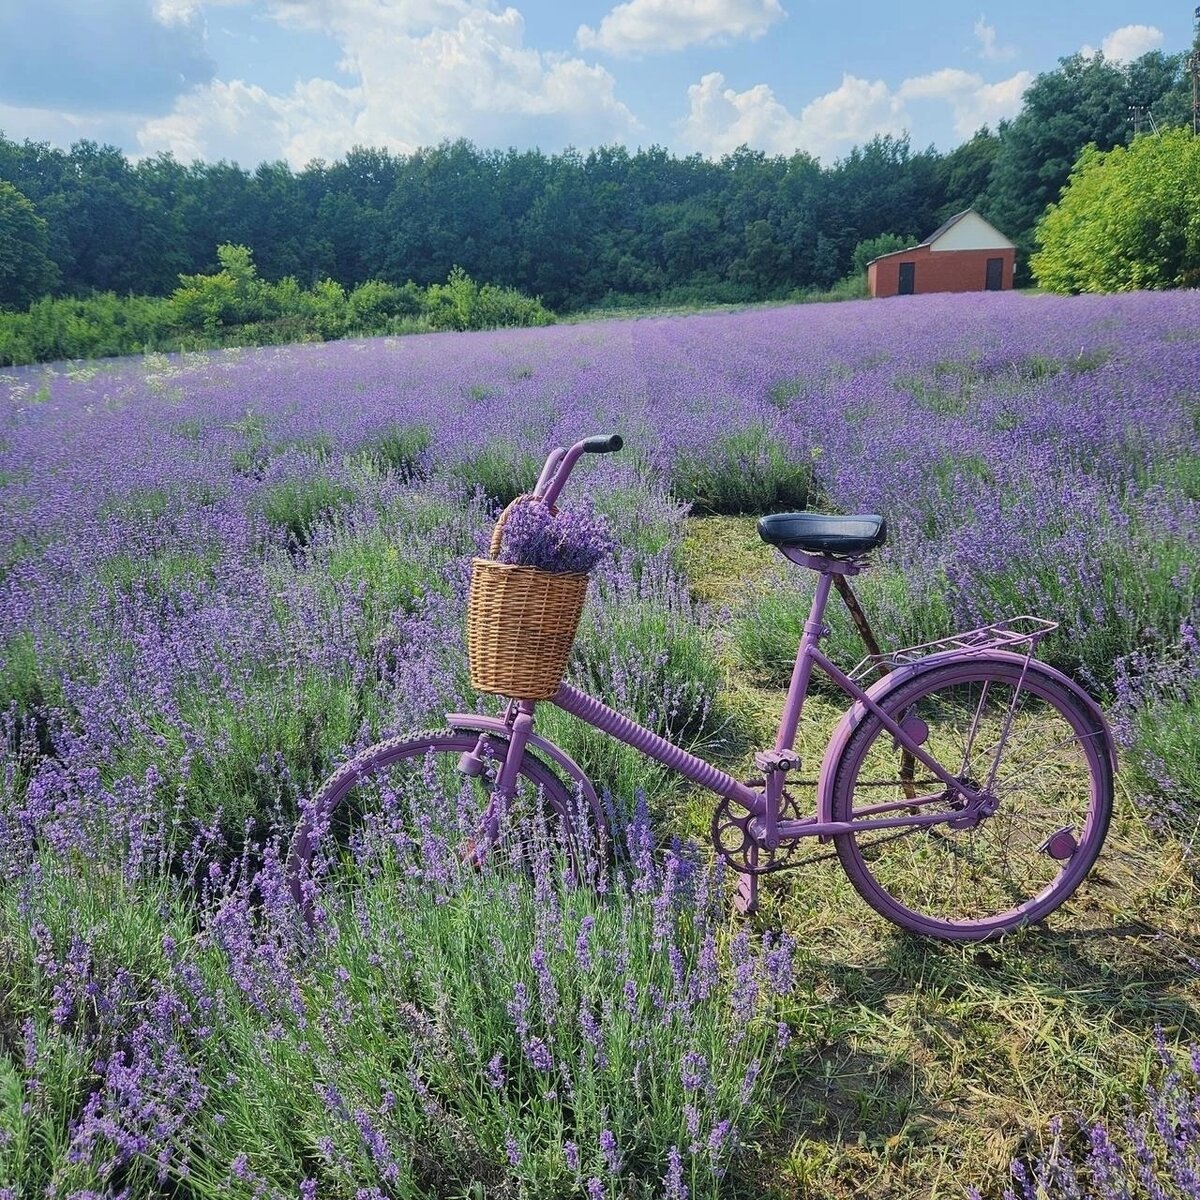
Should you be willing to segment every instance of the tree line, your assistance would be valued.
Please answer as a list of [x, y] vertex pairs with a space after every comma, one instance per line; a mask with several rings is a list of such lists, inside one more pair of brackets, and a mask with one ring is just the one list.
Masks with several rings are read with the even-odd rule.
[[860, 267], [865, 242], [882, 247], [924, 237], [949, 215], [973, 204], [1019, 245], [1019, 280], [1027, 279], [1036, 222], [1058, 195], [1085, 144], [1105, 151], [1132, 141], [1131, 104], [1148, 108], [1160, 126], [1189, 123], [1191, 99], [1182, 56], [1153, 52], [1125, 65], [1076, 54], [1034, 80], [1018, 117], [977, 134], [950, 152], [914, 149], [906, 137], [878, 136], [826, 167], [805, 153], [773, 157], [744, 147], [718, 160], [615, 146], [590, 151], [486, 150], [458, 140], [404, 155], [360, 146], [332, 164], [317, 160], [298, 172], [278, 161], [247, 170], [227, 162], [183, 164], [166, 154], [132, 163], [117, 149], [82, 140], [68, 151], [0, 135], [0, 307], [24, 307], [39, 297], [105, 293], [168, 296], [184, 276], [213, 270], [218, 244], [245, 246], [265, 281], [295, 280], [306, 289], [328, 279], [350, 290], [368, 280], [430, 287], [461, 266], [471, 277], [535, 296], [562, 313], [608, 303], [752, 301], [830, 287]]

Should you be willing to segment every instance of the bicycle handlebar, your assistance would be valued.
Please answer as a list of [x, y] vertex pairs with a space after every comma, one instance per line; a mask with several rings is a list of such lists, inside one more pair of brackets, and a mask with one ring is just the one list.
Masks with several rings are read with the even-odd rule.
[[623, 449], [623, 439], [620, 434], [593, 435], [576, 443], [565, 451], [560, 447], [551, 451], [542, 470], [533, 494], [535, 498], [546, 504], [552, 504], [562, 490], [578, 458], [584, 453], [612, 453]]
[[591, 436], [578, 443], [584, 453], [611, 453], [620, 451], [623, 447], [623, 438], [618, 434], [612, 434]]

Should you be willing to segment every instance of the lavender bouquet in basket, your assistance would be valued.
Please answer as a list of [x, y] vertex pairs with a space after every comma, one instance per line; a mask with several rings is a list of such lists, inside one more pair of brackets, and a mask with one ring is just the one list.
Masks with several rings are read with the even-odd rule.
[[553, 511], [540, 501], [530, 500], [514, 505], [504, 524], [498, 562], [531, 567], [553, 573], [587, 573], [602, 559], [612, 554], [616, 544], [603, 517], [595, 512], [590, 503], [582, 502]]

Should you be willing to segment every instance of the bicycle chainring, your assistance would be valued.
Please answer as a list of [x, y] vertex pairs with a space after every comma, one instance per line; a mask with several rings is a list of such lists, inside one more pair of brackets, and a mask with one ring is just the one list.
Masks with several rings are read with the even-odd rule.
[[[737, 815], [733, 801], [726, 797], [715, 808], [711, 824], [711, 839], [717, 854], [739, 873], [751, 875], [762, 875], [802, 865], [811, 861], [832, 857], [832, 853], [796, 858], [802, 839], [788, 839], [772, 849], [756, 837], [752, 827], [758, 819], [743, 810]], [[780, 820], [799, 819], [801, 815], [797, 801], [785, 788], [781, 797]], [[760, 786], [762, 781], [748, 781]]]

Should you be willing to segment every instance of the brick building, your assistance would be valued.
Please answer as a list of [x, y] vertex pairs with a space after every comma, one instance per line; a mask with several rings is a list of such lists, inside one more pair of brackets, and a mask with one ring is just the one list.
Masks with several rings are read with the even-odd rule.
[[1013, 285], [1016, 246], [972, 208], [950, 218], [923, 242], [914, 247], [884, 255], [869, 262], [867, 270], [869, 296], [879, 297], [936, 292], [956, 292], [1011, 289]]

